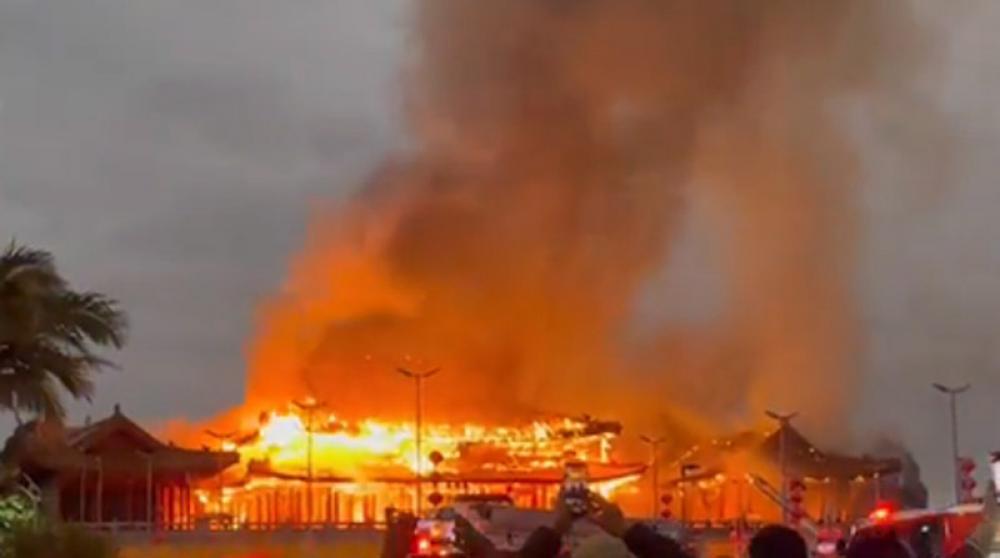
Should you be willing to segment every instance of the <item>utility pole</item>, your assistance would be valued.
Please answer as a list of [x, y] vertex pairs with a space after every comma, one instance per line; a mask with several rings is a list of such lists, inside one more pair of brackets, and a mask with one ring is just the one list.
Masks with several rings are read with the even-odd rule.
[[423, 382], [437, 374], [441, 368], [437, 368], [422, 372], [416, 372], [400, 367], [396, 369], [401, 375], [414, 381], [415, 385], [416, 404], [415, 417], [415, 450], [416, 462], [415, 466], [416, 474], [416, 487], [415, 494], [416, 502], [414, 511], [419, 517], [422, 507], [422, 484], [423, 480], [422, 453], [422, 409], [423, 405], [422, 386]]
[[314, 415], [316, 411], [325, 407], [325, 402], [320, 402], [309, 396], [305, 401], [292, 401], [297, 408], [306, 413], [307, 419], [306, 430], [307, 428], [307, 500], [307, 523], [311, 529], [314, 514], [313, 497], [313, 483], [314, 477], [313, 454]]
[[651, 437], [643, 435], [639, 439], [650, 447], [651, 458], [652, 494], [652, 500], [651, 513], [653, 518], [657, 517], [660, 504], [659, 499], [659, 447], [666, 440], [661, 437]]
[[959, 440], [957, 406], [957, 397], [967, 391], [971, 388], [971, 384], [965, 384], [960, 386], [954, 387], [947, 386], [939, 383], [934, 383], [933, 386], [936, 390], [948, 396], [949, 400], [951, 420], [951, 433], [953, 473], [954, 477], [953, 482], [955, 493], [955, 499], [956, 503], [960, 503], [962, 499], [961, 478], [959, 470]]
[[799, 415], [796, 413], [780, 414], [776, 412], [768, 410], [765, 415], [778, 422], [779, 428], [779, 462], [781, 481], [782, 519], [783, 523], [788, 523], [788, 482], [787, 459], [787, 432], [791, 425], [791, 421]]

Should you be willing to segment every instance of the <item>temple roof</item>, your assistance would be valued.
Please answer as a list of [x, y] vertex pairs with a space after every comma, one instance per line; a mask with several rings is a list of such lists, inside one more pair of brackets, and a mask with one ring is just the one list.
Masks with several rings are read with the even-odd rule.
[[678, 470], [680, 463], [698, 465], [698, 471], [684, 478], [694, 480], [715, 476], [724, 472], [732, 472], [734, 468], [742, 468], [746, 472], [760, 472], [755, 470], [764, 467], [777, 468], [780, 463], [782, 436], [784, 440], [786, 465], [790, 474], [809, 479], [851, 480], [892, 474], [901, 472], [900, 460], [862, 456], [853, 456], [823, 451], [815, 446], [793, 426], [787, 424], [769, 433], [744, 432], [728, 438], [717, 439], [692, 448], [677, 461]]
[[163, 443], [126, 416], [116, 407], [111, 417], [79, 427], [66, 427], [50, 421], [33, 421], [20, 426], [7, 441], [2, 454], [3, 461], [17, 466], [24, 470], [47, 473], [60, 473], [99, 468], [106, 473], [145, 474], [151, 468], [154, 474], [188, 474], [194, 476], [211, 476], [240, 461], [237, 453], [185, 449]]

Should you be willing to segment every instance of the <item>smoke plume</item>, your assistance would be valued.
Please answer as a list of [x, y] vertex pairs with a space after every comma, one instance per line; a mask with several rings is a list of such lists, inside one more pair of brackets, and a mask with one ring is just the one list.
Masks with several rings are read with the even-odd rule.
[[[393, 370], [398, 367], [443, 369], [427, 386], [428, 413], [473, 416], [544, 411], [614, 413], [620, 416], [656, 416], [666, 405], [693, 410], [690, 416], [743, 420], [768, 406], [800, 409], [816, 423], [840, 416], [855, 387], [857, 346], [853, 292], [855, 155], [838, 121], [844, 107], [864, 102], [869, 92], [904, 80], [917, 52], [908, 8], [903, 2], [773, 0], [768, 2], [652, 0], [424, 0], [413, 8], [414, 47], [406, 68], [410, 147], [384, 163], [358, 197], [341, 207], [317, 209], [307, 244], [295, 258], [284, 288], [264, 305], [250, 351], [249, 404], [269, 405], [312, 394], [343, 414], [410, 415], [414, 388]], [[725, 310], [710, 327], [681, 331], [668, 317], [637, 339], [629, 335], [637, 297], [651, 276], [668, 265], [680, 218], [696, 197], [708, 206], [724, 242]]]

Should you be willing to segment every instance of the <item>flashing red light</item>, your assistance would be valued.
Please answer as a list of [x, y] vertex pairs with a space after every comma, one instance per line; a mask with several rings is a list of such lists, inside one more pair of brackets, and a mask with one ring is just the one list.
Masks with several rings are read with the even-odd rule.
[[417, 542], [417, 548], [418, 552], [425, 553], [430, 550], [431, 544], [429, 539], [425, 538], [420, 538]]
[[882, 522], [888, 520], [892, 512], [892, 510], [888, 507], [883, 506], [877, 508], [869, 514], [869, 519], [878, 522]]

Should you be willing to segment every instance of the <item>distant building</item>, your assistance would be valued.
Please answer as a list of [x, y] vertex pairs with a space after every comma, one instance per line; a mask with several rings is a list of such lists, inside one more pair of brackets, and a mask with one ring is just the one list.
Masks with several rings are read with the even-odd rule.
[[747, 432], [732, 437], [713, 440], [690, 449], [670, 466], [669, 483], [665, 488], [673, 497], [671, 510], [675, 517], [695, 522], [728, 522], [743, 518], [751, 521], [772, 522], [782, 520], [782, 509], [775, 497], [780, 494], [782, 452], [785, 459], [787, 478], [801, 480], [805, 487], [802, 510], [815, 522], [825, 519], [841, 520], [866, 516], [880, 503], [898, 501], [901, 493], [901, 464], [899, 460], [837, 454], [818, 449], [790, 424], [769, 433]]
[[54, 423], [34, 421], [20, 426], [8, 440], [2, 454], [4, 465], [18, 469], [41, 488], [43, 508], [49, 515], [65, 521], [89, 523], [131, 523], [165, 529], [185, 529], [193, 526], [196, 504], [192, 496], [194, 483], [213, 476], [238, 461], [238, 453], [183, 449], [160, 441], [127, 417], [116, 407], [111, 417], [79, 427], [64, 427]]

